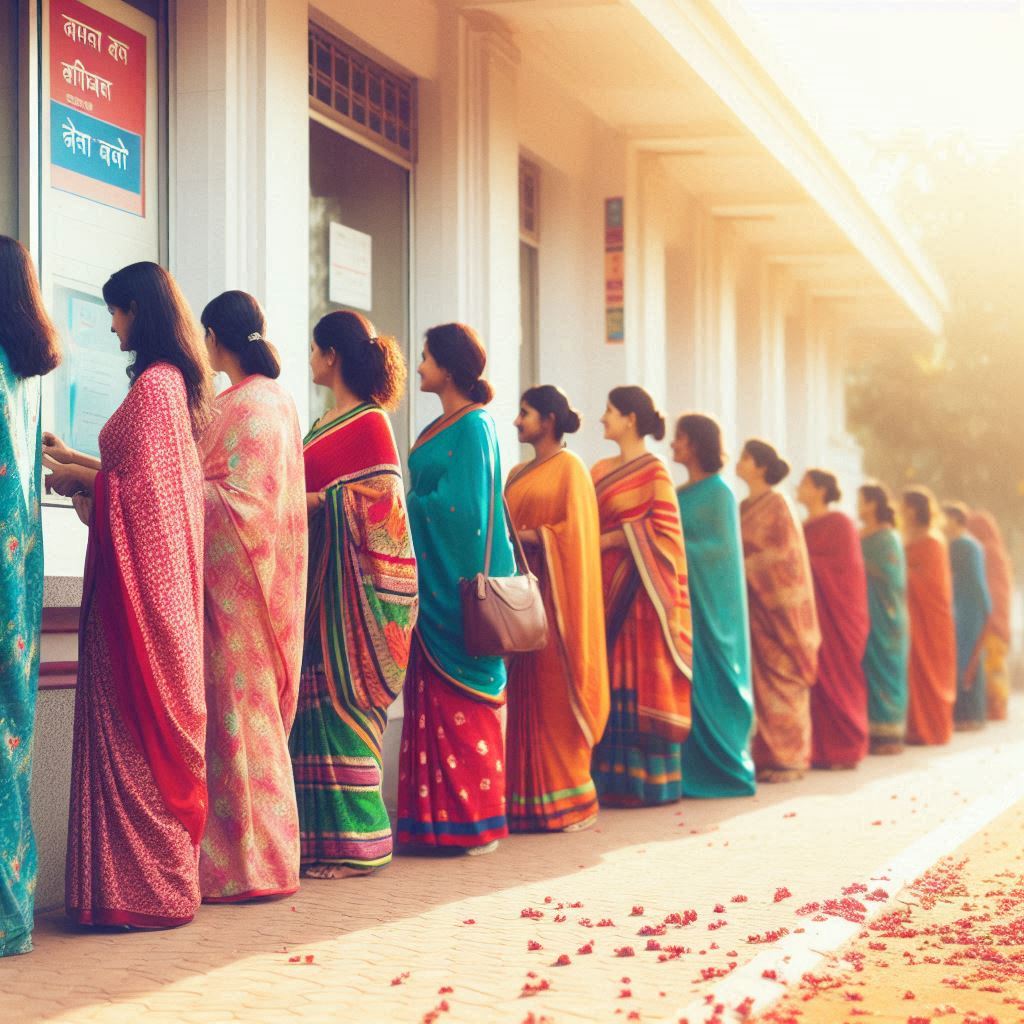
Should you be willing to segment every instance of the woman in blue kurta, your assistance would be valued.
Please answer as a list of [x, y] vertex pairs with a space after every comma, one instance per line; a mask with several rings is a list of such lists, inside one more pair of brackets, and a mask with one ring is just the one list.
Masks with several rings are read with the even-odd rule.
[[888, 490], [879, 483], [868, 483], [859, 488], [858, 514], [862, 524], [861, 545], [866, 570], [870, 631], [862, 664], [868, 685], [868, 705], [870, 752], [874, 754], [894, 754], [902, 751], [905, 737], [908, 696], [909, 621], [908, 617], [906, 560], [901, 539], [895, 528], [895, 512]]
[[737, 503], [732, 492], [719, 473], [724, 464], [720, 426], [711, 417], [690, 413], [679, 418], [672, 447], [675, 461], [687, 467], [690, 482], [677, 492], [686, 550], [693, 620], [693, 671], [692, 726], [682, 752], [683, 794], [694, 797], [747, 796], [755, 792], [755, 774], [749, 746], [753, 723], [753, 703], [747, 599]]
[[486, 361], [485, 350], [470, 327], [451, 323], [428, 330], [419, 372], [421, 390], [439, 395], [444, 413], [419, 436], [409, 458], [410, 481], [408, 516], [419, 567], [420, 608], [406, 683], [399, 783], [398, 834], [400, 842], [462, 848], [471, 853], [490, 852], [506, 834], [504, 748], [501, 709], [505, 699], [506, 667], [500, 657], [474, 657], [467, 652], [464, 641], [459, 582], [484, 571], [489, 513], [494, 512], [490, 576], [512, 576], [515, 560], [503, 510], [500, 460], [494, 423], [483, 407], [492, 398], [492, 387], [481, 377]]
[[987, 703], [983, 646], [987, 624], [992, 613], [992, 604], [987, 582], [984, 550], [980, 542], [967, 531], [968, 508], [958, 501], [943, 505], [953, 586], [953, 606], [956, 642], [957, 680], [956, 702], [954, 708], [954, 726], [959, 731], [979, 730], [985, 726], [987, 715]]
[[37, 859], [29, 809], [29, 795], [35, 705], [38, 676], [43, 580], [43, 557], [38, 483], [41, 471], [40, 376], [55, 368], [60, 359], [57, 333], [43, 308], [36, 277], [28, 252], [16, 240], [0, 235], [0, 957], [30, 951]]

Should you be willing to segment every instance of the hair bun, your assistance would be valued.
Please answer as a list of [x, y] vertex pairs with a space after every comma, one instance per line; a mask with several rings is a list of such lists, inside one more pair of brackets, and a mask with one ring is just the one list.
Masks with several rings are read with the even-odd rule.
[[650, 429], [645, 433], [649, 433], [655, 441], [660, 441], [664, 439], [666, 432], [666, 420], [664, 415], [659, 411], [655, 409], [652, 414]]
[[567, 413], [562, 424], [562, 429], [564, 433], [575, 433], [580, 429], [582, 421], [579, 412], [570, 408]]
[[768, 465], [765, 477], [766, 482], [773, 486], [781, 482], [789, 475], [791, 468], [788, 462], [781, 457], [778, 457]]
[[492, 386], [486, 379], [481, 377], [476, 380], [471, 386], [468, 392], [468, 397], [475, 403], [485, 405], [491, 402], [494, 396], [494, 391]]

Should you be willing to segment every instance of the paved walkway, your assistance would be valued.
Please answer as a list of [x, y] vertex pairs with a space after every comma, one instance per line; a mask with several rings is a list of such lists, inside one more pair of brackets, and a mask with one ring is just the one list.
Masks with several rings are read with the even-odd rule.
[[572, 835], [513, 837], [489, 858], [402, 857], [376, 878], [305, 883], [298, 897], [264, 905], [203, 907], [193, 925], [167, 933], [76, 933], [56, 914], [40, 921], [33, 955], [0, 962], [0, 1019], [11, 1024], [40, 1021], [170, 1024], [291, 1021], [485, 1022], [678, 1021], [682, 1008], [715, 993], [735, 963], [737, 978], [751, 960], [770, 949], [773, 930], [795, 933], [808, 922], [796, 912], [803, 904], [840, 897], [842, 887], [857, 883], [884, 889], [887, 867], [915, 844], [1020, 778], [1024, 757], [1024, 701], [1017, 699], [1011, 722], [955, 738], [949, 749], [914, 749], [897, 758], [871, 758], [855, 773], [813, 773], [800, 783], [762, 789], [756, 798], [603, 813], [596, 830]]

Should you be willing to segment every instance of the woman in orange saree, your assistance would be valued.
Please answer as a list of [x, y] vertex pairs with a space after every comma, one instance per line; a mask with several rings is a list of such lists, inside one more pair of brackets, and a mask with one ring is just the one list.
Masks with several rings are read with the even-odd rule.
[[281, 371], [276, 354], [265, 338], [266, 323], [257, 299], [241, 291], [228, 291], [211, 300], [201, 315], [211, 367], [228, 375], [232, 385], [216, 397], [213, 420], [201, 439], [205, 486], [204, 650], [207, 711], [206, 756], [210, 811], [200, 853], [200, 881], [204, 902], [233, 902], [293, 893], [299, 885], [299, 824], [288, 739], [295, 715], [302, 653], [307, 536], [301, 437], [294, 401], [276, 379]]
[[756, 721], [753, 754], [759, 782], [783, 782], [799, 778], [809, 766], [811, 753], [810, 690], [817, 677], [819, 648], [821, 640], [809, 562], [803, 532], [787, 499], [774, 488], [788, 475], [789, 467], [772, 446], [760, 440], [747, 441], [737, 467], [738, 476], [749, 486], [750, 494], [741, 504], [741, 529], [748, 590]]
[[993, 607], [983, 642], [987, 704], [987, 717], [991, 720], [1002, 720], [1006, 719], [1010, 687], [1008, 660], [1011, 638], [1011, 608], [1013, 589], [1013, 574], [1011, 562], [998, 524], [990, 512], [977, 508], [969, 514], [967, 524], [968, 530], [984, 547], [987, 583]]
[[594, 750], [594, 779], [602, 801], [609, 805], [635, 806], [667, 803], [682, 798], [682, 747], [691, 725], [692, 629], [684, 540], [673, 481], [664, 463], [646, 450], [645, 437], [664, 438], [665, 422], [649, 395], [637, 386], [613, 388], [602, 420], [606, 438], [619, 444], [621, 455], [598, 462], [591, 470], [597, 494], [600, 521], [611, 710], [605, 736]]
[[950, 741], [953, 730], [953, 712], [957, 689], [957, 668], [951, 571], [946, 544], [933, 530], [936, 504], [930, 492], [923, 488], [911, 488], [903, 493], [902, 506], [907, 564], [907, 588], [911, 643], [908, 682], [907, 743], [942, 745]]
[[511, 831], [580, 831], [596, 821], [598, 796], [591, 775], [591, 751], [604, 732], [609, 706], [598, 514], [593, 484], [584, 463], [564, 446], [563, 434], [579, 430], [580, 418], [561, 391], [549, 385], [529, 389], [523, 396], [516, 424], [521, 442], [534, 445], [536, 458], [513, 469], [505, 486], [512, 527], [518, 531], [543, 590], [549, 625], [549, 643], [543, 650], [512, 657], [509, 670], [507, 739], [507, 814]]

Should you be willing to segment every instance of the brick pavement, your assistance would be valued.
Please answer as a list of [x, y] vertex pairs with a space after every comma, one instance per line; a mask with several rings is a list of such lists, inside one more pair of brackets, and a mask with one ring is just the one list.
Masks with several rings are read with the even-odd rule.
[[[188, 928], [156, 933], [77, 933], [57, 914], [41, 919], [33, 955], [0, 962], [3, 1019], [11, 1024], [40, 1021], [169, 1024], [290, 1021], [421, 1021], [440, 1005], [437, 1022], [538, 1022], [659, 1020], [716, 985], [712, 975], [746, 963], [765, 948], [747, 937], [803, 924], [794, 912], [803, 903], [837, 895], [838, 888], [873, 872], [915, 841], [1015, 774], [1024, 760], [1024, 701], [1016, 699], [1010, 722], [956, 738], [950, 748], [910, 750], [900, 758], [871, 758], [855, 773], [813, 773], [798, 784], [762, 788], [757, 798], [683, 803], [664, 808], [603, 812], [597, 829], [573, 835], [513, 837], [489, 858], [406, 856], [372, 879], [306, 882], [297, 897], [270, 904], [204, 907]], [[653, 937], [664, 949], [650, 952], [638, 931], [690, 909], [698, 921]], [[540, 918], [521, 917], [523, 909], [537, 910]], [[792, 895], [774, 900], [784, 885]], [[617, 956], [628, 945], [636, 955]], [[571, 963], [554, 966], [563, 953]], [[527, 984], [541, 990], [523, 996]], [[577, 953], [588, 942], [593, 953]]]

